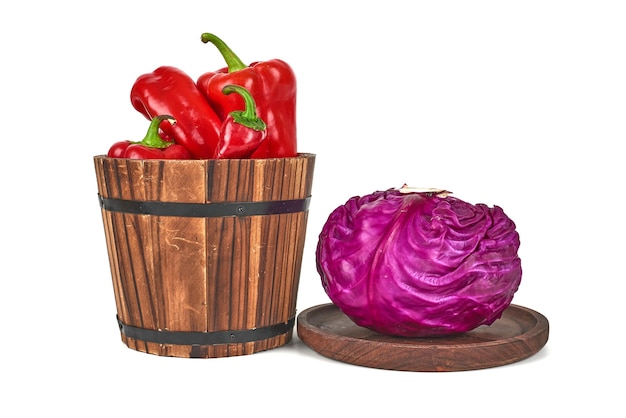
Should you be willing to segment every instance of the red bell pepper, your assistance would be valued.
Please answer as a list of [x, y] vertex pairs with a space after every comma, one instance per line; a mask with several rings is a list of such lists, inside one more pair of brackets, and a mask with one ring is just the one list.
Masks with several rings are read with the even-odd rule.
[[223, 90], [223, 94], [228, 95], [236, 93], [243, 98], [245, 106], [244, 110], [233, 111], [229, 113], [223, 123], [218, 144], [214, 158], [218, 159], [225, 158], [249, 158], [265, 140], [267, 133], [267, 126], [263, 120], [257, 116], [255, 100], [245, 88], [235, 85], [226, 85]]
[[177, 68], [169, 66], [162, 66], [151, 73], [140, 75], [132, 87], [131, 92], [131, 102], [134, 108], [150, 120], [158, 115], [167, 114], [172, 115], [177, 121], [175, 126], [165, 122], [160, 127], [168, 138], [185, 147], [194, 159], [209, 159], [214, 153], [219, 137], [222, 121], [208, 103], [193, 80], [184, 72]]
[[292, 69], [284, 60], [275, 59], [259, 62], [253, 62], [248, 66], [218, 37], [209, 33], [204, 33], [201, 38], [202, 42], [214, 44], [225, 59], [227, 66], [218, 71], [202, 74], [197, 81], [197, 85], [213, 108], [223, 120], [230, 112], [243, 108], [243, 98], [238, 95], [225, 96], [222, 91], [225, 86], [235, 84], [243, 87], [255, 98], [258, 115], [267, 125], [267, 137], [250, 158], [293, 157], [297, 155], [296, 116], [296, 78]]
[[120, 141], [113, 144], [107, 153], [107, 157], [116, 158], [145, 159], [190, 159], [191, 157], [187, 149], [181, 145], [165, 141], [159, 136], [159, 125], [164, 121], [169, 121], [175, 125], [175, 120], [170, 115], [160, 115], [152, 119], [146, 135], [142, 141]]

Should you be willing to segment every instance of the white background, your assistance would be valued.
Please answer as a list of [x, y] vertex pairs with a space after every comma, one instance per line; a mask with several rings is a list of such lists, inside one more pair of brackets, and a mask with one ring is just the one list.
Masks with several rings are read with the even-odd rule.
[[[0, 379], [3, 416], [225, 416], [361, 415], [444, 416], [623, 416], [624, 257], [626, 236], [623, 193], [626, 98], [626, 8], [621, 1], [313, 1], [135, 1], [77, 2], [60, 0], [11, 2], [1, 10], [1, 218], [2, 253]], [[550, 338], [544, 349], [528, 360], [498, 368], [466, 372], [420, 373], [387, 371], [349, 365], [321, 357], [295, 338], [288, 346], [248, 356], [205, 360], [158, 357], [130, 350], [120, 340], [92, 159], [120, 139], [142, 139], [148, 124], [130, 105], [129, 90], [136, 77], [161, 65], [176, 65], [193, 76], [224, 66], [215, 48], [199, 41], [202, 32], [213, 32], [226, 41], [245, 62], [281, 57], [292, 65], [298, 78], [299, 151], [318, 154], [297, 311], [328, 302], [315, 271], [314, 251], [320, 229], [331, 211], [352, 196], [403, 185], [446, 188], [465, 201], [500, 205], [516, 223], [522, 240], [523, 280], [513, 302], [541, 312], [550, 320]]]

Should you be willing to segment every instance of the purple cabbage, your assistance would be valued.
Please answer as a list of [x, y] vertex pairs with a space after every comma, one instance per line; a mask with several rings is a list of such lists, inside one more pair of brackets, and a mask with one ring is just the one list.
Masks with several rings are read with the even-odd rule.
[[520, 243], [514, 222], [497, 205], [491, 208], [483, 204], [473, 205], [446, 194], [405, 192], [401, 189], [391, 189], [360, 197], [353, 197], [333, 211], [322, 228], [316, 252], [317, 268], [325, 291], [333, 303], [356, 324], [383, 334], [405, 337], [424, 337], [450, 335], [469, 331], [479, 326], [493, 324], [510, 304], [520, 284], [522, 273], [518, 251]]

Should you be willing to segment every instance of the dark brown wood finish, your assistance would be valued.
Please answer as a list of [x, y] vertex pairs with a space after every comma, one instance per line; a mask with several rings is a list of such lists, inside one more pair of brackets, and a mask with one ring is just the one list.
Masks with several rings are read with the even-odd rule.
[[[288, 321], [294, 315], [308, 212], [265, 215], [200, 218], [120, 213], [102, 209], [102, 213], [118, 317], [123, 323], [135, 327], [154, 330], [211, 332], [254, 329]], [[311, 196], [315, 155], [301, 154], [296, 158], [256, 160], [139, 160], [113, 159], [102, 156], [94, 157], [99, 194], [106, 198], [166, 202], [208, 203], [215, 202], [251, 202], [302, 199]], [[142, 341], [122, 335], [122, 339], [131, 349], [163, 356], [211, 358], [249, 354], [285, 345], [293, 337], [291, 331], [278, 336], [246, 343], [197, 346], [157, 343]]]
[[467, 333], [451, 336], [432, 338], [406, 338], [387, 336], [356, 325], [333, 304], [325, 304], [309, 308], [298, 315], [297, 336], [309, 347], [323, 356], [343, 362], [367, 367], [392, 370], [433, 372], [438, 371], [459, 371], [481, 369], [500, 366], [526, 359], [541, 350], [548, 341], [549, 325], [547, 318], [535, 311], [521, 306], [511, 305], [506, 309], [501, 318], [489, 326], [481, 326]]

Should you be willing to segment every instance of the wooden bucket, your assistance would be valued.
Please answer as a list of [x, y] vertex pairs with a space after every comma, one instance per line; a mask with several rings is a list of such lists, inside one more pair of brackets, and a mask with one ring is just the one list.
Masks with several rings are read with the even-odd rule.
[[133, 160], [94, 156], [100, 203], [111, 270], [121, 340], [131, 349], [161, 356], [211, 358], [245, 355], [282, 346], [291, 340], [296, 314], [296, 302], [311, 192], [315, 154], [300, 154], [293, 158], [229, 160]]

